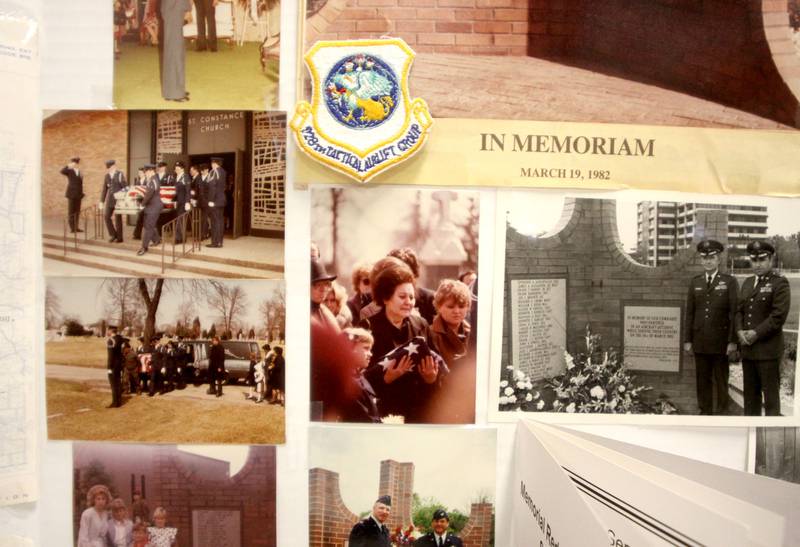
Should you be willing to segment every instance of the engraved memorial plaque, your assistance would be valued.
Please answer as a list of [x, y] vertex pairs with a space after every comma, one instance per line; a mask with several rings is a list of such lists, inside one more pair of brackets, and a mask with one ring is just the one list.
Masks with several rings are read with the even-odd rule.
[[510, 285], [512, 363], [515, 368], [529, 375], [533, 381], [552, 377], [563, 373], [565, 366], [563, 352], [566, 345], [566, 278], [541, 278], [539, 279], [512, 279]]
[[194, 509], [192, 513], [192, 527], [193, 547], [241, 547], [242, 543], [241, 522], [241, 512], [237, 510], [200, 510]]
[[672, 372], [679, 372], [680, 368], [681, 318], [681, 309], [677, 306], [631, 306], [625, 305], [624, 310], [624, 361], [628, 368], [638, 370]]

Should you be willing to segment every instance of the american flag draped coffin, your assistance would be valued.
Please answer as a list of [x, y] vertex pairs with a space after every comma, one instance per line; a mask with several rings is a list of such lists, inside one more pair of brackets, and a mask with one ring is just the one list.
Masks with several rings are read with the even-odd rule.
[[[114, 213], [123, 215], [138, 214], [142, 208], [141, 202], [146, 192], [146, 186], [142, 185], [135, 185], [114, 194], [116, 201]], [[175, 206], [175, 195], [176, 191], [174, 186], [162, 186], [160, 189], [160, 197], [164, 207], [161, 213], [174, 210]]]

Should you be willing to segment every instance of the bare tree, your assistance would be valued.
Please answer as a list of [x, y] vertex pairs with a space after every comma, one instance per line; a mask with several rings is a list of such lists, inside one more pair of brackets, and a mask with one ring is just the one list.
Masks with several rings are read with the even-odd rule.
[[62, 315], [60, 299], [50, 285], [47, 284], [45, 298], [45, 328], [49, 329], [54, 328], [57, 326]]
[[156, 316], [163, 291], [164, 285], [164, 278], [149, 280], [140, 277], [137, 281], [138, 290], [145, 305], [146, 312], [143, 333], [143, 337], [146, 344], [152, 338], [156, 331], [155, 327], [156, 323]]
[[176, 331], [180, 330], [179, 334], [184, 335], [189, 331], [194, 317], [196, 314], [196, 307], [194, 301], [190, 298], [184, 298], [179, 307], [176, 313]]
[[210, 280], [208, 283], [208, 302], [209, 306], [219, 313], [225, 328], [225, 332], [229, 334], [233, 332], [233, 326], [238, 320], [239, 316], [245, 312], [247, 304], [246, 299], [246, 293], [240, 285], [230, 285], [224, 282], [216, 280]]
[[285, 293], [282, 287], [275, 290], [270, 297], [262, 301], [259, 307], [259, 312], [262, 316], [265, 324], [266, 336], [267, 340], [281, 339], [285, 339], [286, 309]]
[[141, 323], [143, 315], [141, 307], [141, 298], [137, 286], [137, 280], [130, 278], [108, 278], [103, 283], [105, 291], [104, 313], [109, 322], [118, 324], [120, 329], [131, 326], [135, 326]]

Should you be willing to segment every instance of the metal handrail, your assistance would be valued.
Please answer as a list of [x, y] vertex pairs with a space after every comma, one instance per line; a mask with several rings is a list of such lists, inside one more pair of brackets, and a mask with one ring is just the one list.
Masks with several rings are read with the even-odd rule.
[[[161, 272], [163, 274], [166, 268], [167, 245], [170, 245], [171, 263], [174, 264], [179, 259], [201, 249], [200, 230], [200, 214], [199, 209], [193, 208], [187, 212], [181, 212], [178, 216], [166, 223], [162, 227]], [[176, 237], [177, 233], [184, 234], [180, 242], [176, 242]], [[180, 252], [176, 252], [177, 246], [180, 246]]]

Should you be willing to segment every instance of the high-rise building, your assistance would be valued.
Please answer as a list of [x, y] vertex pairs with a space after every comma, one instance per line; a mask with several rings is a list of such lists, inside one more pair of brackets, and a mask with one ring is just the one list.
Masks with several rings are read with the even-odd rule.
[[767, 206], [759, 206], [731, 204], [694, 203], [659, 201], [646, 201], [638, 203], [637, 229], [637, 246], [644, 262], [649, 265], [654, 266], [666, 263], [680, 250], [691, 246], [695, 233], [697, 210], [726, 210], [728, 214], [728, 248], [733, 248], [744, 253], [747, 243], [754, 239], [767, 239]]

